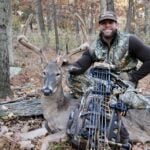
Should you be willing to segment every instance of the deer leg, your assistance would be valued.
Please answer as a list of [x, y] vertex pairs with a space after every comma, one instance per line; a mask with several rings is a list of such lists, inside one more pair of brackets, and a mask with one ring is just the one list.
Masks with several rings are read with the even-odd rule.
[[63, 131], [49, 135], [46, 137], [44, 139], [42, 143], [41, 150], [48, 150], [49, 148], [49, 144], [53, 142], [60, 142], [61, 141], [62, 142], [67, 141], [67, 136], [65, 132]]

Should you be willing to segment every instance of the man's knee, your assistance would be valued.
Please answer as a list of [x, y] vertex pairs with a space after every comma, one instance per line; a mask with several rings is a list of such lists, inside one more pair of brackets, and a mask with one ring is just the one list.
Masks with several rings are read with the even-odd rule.
[[82, 96], [83, 95], [82, 82], [81, 77], [80, 76], [72, 75], [68, 75], [67, 80], [67, 84], [71, 91], [71, 93], [74, 97], [78, 98]]

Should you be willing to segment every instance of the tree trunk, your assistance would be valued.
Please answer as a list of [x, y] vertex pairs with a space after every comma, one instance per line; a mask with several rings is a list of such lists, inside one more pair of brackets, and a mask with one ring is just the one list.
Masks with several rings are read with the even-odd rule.
[[107, 2], [107, 11], [114, 11], [115, 12], [114, 4], [114, 0], [106, 0]]
[[114, 0], [100, 0], [100, 13], [102, 13], [106, 11], [115, 11], [114, 4]]
[[135, 33], [136, 27], [136, 5], [137, 1], [135, 0], [133, 0], [133, 5], [132, 7], [133, 11], [132, 9], [133, 13], [131, 21], [132, 20], [133, 23], [134, 21], [134, 25], [130, 28], [132, 28], [130, 31], [130, 32]]
[[133, 0], [128, 0], [128, 5], [127, 18], [126, 16], [127, 19], [125, 28], [125, 32], [131, 32], [131, 24], [133, 13], [133, 4], [134, 4]]
[[42, 115], [43, 113], [40, 100], [36, 99], [29, 100], [21, 99], [20, 100], [5, 102], [0, 102], [0, 118], [2, 117], [6, 117], [10, 115], [11, 114], [18, 117], [37, 116]]
[[[75, 24], [76, 30], [76, 34], [79, 34], [80, 26], [79, 28], [79, 23], [78, 19], [75, 18]], [[74, 9], [75, 13], [78, 12], [78, 0], [75, 0], [74, 5]]]
[[106, 0], [100, 0], [100, 13], [102, 13], [106, 11], [107, 9], [107, 5]]
[[90, 21], [89, 34], [92, 34], [93, 32], [93, 25], [94, 25], [93, 21], [94, 15], [93, 17], [94, 5], [93, 4], [95, 3], [91, 3], [91, 7], [90, 16]]
[[38, 29], [42, 37], [43, 43], [43, 47], [46, 46], [48, 46], [48, 37], [45, 30], [44, 20], [43, 15], [41, 0], [34, 0], [35, 9], [36, 19], [38, 25]]
[[10, 75], [9, 70], [9, 60], [8, 43], [9, 45], [8, 40], [8, 31], [7, 31], [9, 23], [8, 18], [9, 20], [9, 6], [10, 0], [1, 0], [0, 3], [0, 97], [3, 98], [10, 95], [11, 93], [10, 86], [9, 73]]
[[41, 0], [35, 0], [34, 5], [35, 3], [35, 8], [36, 18], [38, 26], [38, 30], [39, 30], [41, 34], [46, 31], [45, 30], [43, 15], [42, 10]]
[[[81, 44], [81, 38], [79, 33], [80, 31], [80, 24], [77, 18], [75, 16], [74, 22], [76, 34], [75, 37], [76, 35], [76, 40], [78, 45]], [[78, 7], [79, 3], [78, 0], [75, 0], [74, 3], [74, 12], [77, 13], [78, 13]]]
[[100, 13], [102, 13], [106, 11], [107, 11], [107, 1], [105, 0], [100, 0]]
[[145, 0], [144, 5], [145, 3], [145, 32], [147, 40], [150, 38], [150, 0]]
[[56, 52], [59, 53], [59, 43], [58, 30], [57, 20], [56, 11], [56, 7], [55, 0], [52, 0], [53, 10], [53, 17], [54, 25], [55, 33], [56, 47]]
[[50, 1], [48, 1], [47, 10], [47, 19], [48, 31], [51, 31], [52, 29], [52, 19], [53, 21], [52, 16], [52, 5]]
[[12, 4], [11, 0], [10, 1], [8, 10], [8, 14], [9, 20], [8, 18], [9, 22], [7, 30], [8, 28], [8, 43], [9, 57], [9, 64], [12, 65], [14, 64], [13, 50], [12, 41], [12, 12], [11, 14], [12, 11], [11, 5], [12, 6], [11, 2]]

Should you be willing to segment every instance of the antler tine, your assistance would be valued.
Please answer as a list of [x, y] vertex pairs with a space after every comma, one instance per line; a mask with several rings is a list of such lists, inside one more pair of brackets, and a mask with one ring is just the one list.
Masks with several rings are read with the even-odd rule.
[[81, 29], [83, 33], [84, 37], [84, 41], [88, 41], [89, 38], [87, 34], [87, 31], [85, 23], [81, 17], [78, 13], [76, 13], [74, 14], [77, 19], [78, 17], [79, 22], [80, 20], [81, 25]]
[[18, 36], [17, 41], [24, 46], [30, 50], [35, 52], [36, 54], [41, 55], [41, 49], [30, 43], [27, 38], [23, 35], [19, 35], [21, 36]]
[[48, 62], [45, 56], [42, 52], [42, 49], [39, 48], [29, 42], [27, 38], [23, 35], [19, 35], [21, 36], [18, 36], [17, 41], [22, 45], [30, 50], [35, 53], [39, 56], [40, 56], [41, 61], [42, 65], [43, 66], [45, 66], [43, 65], [48, 63]]
[[[68, 57], [72, 57], [71, 56], [86, 50], [89, 46], [87, 46], [85, 45], [85, 47], [81, 47], [84, 45], [82, 44], [82, 45], [74, 49], [70, 50], [71, 51], [68, 55]], [[85, 44], [87, 43], [83, 43]]]
[[72, 52], [68, 53], [70, 54], [58, 55], [57, 59], [57, 63], [61, 66], [64, 64], [68, 64], [70, 57], [76, 54], [84, 51], [88, 49], [89, 49], [89, 45], [87, 42], [74, 49], [70, 50]]
[[27, 31], [28, 27], [32, 20], [33, 16], [33, 14], [30, 14], [27, 19], [25, 24], [21, 31], [21, 34], [25, 35]]

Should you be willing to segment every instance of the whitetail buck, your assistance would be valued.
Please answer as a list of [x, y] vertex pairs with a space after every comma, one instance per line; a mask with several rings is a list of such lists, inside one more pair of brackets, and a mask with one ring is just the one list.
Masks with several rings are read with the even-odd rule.
[[62, 85], [62, 73], [61, 69], [57, 63], [58, 62], [50, 62], [46, 67], [43, 72], [44, 78], [44, 82], [42, 90], [44, 94], [44, 99], [40, 102], [42, 102], [42, 104], [44, 116], [48, 122], [48, 125], [51, 130], [55, 132], [60, 130], [64, 130], [65, 128], [66, 122], [68, 119], [69, 113], [70, 111], [74, 106], [76, 102], [76, 100], [71, 99], [68, 97], [64, 95], [64, 93]]
[[[62, 68], [61, 66], [63, 62], [63, 60], [68, 60], [71, 56], [75, 54], [83, 51], [88, 47], [88, 43], [86, 43], [71, 51], [71, 53], [67, 55], [63, 56], [63, 59], [56, 59], [59, 61], [51, 61], [45, 68], [43, 72], [43, 74], [44, 82], [42, 90], [44, 94], [42, 95], [44, 95], [41, 101], [42, 106], [43, 110], [43, 115], [47, 122], [46, 125], [52, 134], [48, 135], [44, 140], [42, 145], [41, 150], [47, 150], [50, 142], [57, 142], [66, 140], [66, 130], [67, 124], [71, 110], [73, 110], [78, 104], [77, 99], [73, 99], [69, 97], [65, 96], [62, 85], [62, 80], [63, 76], [62, 72]], [[33, 51], [41, 57], [42, 61], [43, 63], [45, 59], [45, 58], [42, 54], [40, 49], [29, 42], [24, 35], [18, 37], [18, 41], [24, 46]]]
[[77, 100], [73, 99], [70, 98], [64, 95], [64, 93], [62, 85], [62, 71], [60, 67], [57, 62], [50, 62], [46, 67], [43, 72], [44, 77], [44, 81], [42, 90], [44, 94], [44, 96], [42, 100], [41, 101], [44, 116], [47, 121], [47, 125], [48, 127], [54, 134], [49, 135], [45, 140], [43, 146], [42, 145], [42, 150], [43, 150], [47, 149], [48, 143], [48, 142], [59, 141], [63, 138], [64, 140], [66, 133], [65, 135], [67, 125], [67, 121], [68, 121], [71, 110], [72, 110], [76, 107], [77, 103]]

